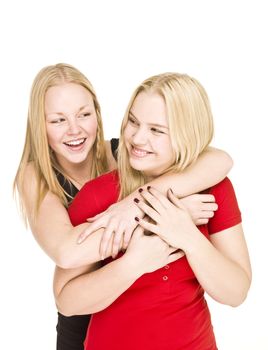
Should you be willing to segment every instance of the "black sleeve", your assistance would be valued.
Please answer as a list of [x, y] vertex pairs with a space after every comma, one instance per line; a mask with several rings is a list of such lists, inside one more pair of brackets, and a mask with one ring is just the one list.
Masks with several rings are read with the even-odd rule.
[[115, 159], [116, 161], [117, 159], [117, 151], [119, 143], [119, 139], [117, 138], [112, 138], [110, 142], [111, 143], [111, 147], [112, 153]]

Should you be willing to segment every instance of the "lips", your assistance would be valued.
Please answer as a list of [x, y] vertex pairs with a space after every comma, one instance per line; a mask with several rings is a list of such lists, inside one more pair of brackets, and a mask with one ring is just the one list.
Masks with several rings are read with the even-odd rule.
[[131, 146], [131, 154], [136, 157], [141, 158], [143, 158], [153, 153], [153, 152], [148, 151], [143, 149], [137, 148], [133, 146]]
[[78, 138], [80, 139], [71, 140], [63, 143], [65, 144], [65, 145], [74, 149], [77, 148], [79, 148], [85, 143], [86, 139], [87, 138]]

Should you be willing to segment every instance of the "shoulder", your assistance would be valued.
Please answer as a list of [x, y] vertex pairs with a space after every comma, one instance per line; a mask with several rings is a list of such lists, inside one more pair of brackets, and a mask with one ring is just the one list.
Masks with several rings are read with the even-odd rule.
[[86, 183], [83, 187], [92, 187], [92, 188], [101, 186], [102, 185], [106, 186], [107, 185], [117, 185], [119, 181], [118, 173], [117, 170], [113, 170], [113, 171], [103, 174], [94, 179], [93, 179]]
[[37, 179], [36, 173], [33, 162], [29, 162], [26, 166], [24, 170], [23, 177], [23, 179], [20, 185], [21, 186], [20, 190], [23, 195], [32, 195], [32, 193], [36, 191]]
[[[111, 141], [105, 141], [105, 146], [107, 158], [108, 159], [109, 169], [111, 170], [116, 168], [116, 150], [118, 146], [118, 139], [111, 139]], [[117, 140], [117, 144], [116, 145], [114, 140]]]
[[117, 171], [112, 171], [90, 181], [83, 186], [74, 199], [69, 208], [68, 211], [73, 223], [78, 223], [83, 222], [86, 218], [94, 216], [107, 209], [109, 206], [117, 201], [119, 192], [119, 182], [118, 175]]
[[231, 180], [227, 177], [225, 177], [222, 181], [215, 185], [211, 187], [209, 192], [215, 196], [219, 197], [222, 196], [227, 195], [231, 192], [234, 192], [234, 189]]
[[114, 171], [107, 173], [104, 174], [96, 178], [91, 180], [84, 185], [76, 196], [73, 202], [73, 203], [84, 198], [85, 201], [89, 201], [96, 197], [104, 196], [105, 197], [112, 196], [113, 198], [117, 198], [119, 192], [118, 190], [119, 184], [119, 180], [118, 173], [115, 169]]
[[216, 211], [214, 216], [209, 222], [210, 233], [218, 232], [225, 229], [233, 226], [241, 222], [241, 214], [235, 192], [232, 183], [227, 177], [219, 183], [214, 186], [210, 189], [210, 194], [214, 195], [216, 203], [218, 204], [218, 210]]

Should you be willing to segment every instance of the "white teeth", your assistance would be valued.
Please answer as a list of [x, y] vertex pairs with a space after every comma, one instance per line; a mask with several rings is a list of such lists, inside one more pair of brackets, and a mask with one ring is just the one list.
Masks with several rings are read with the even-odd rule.
[[144, 156], [150, 153], [151, 152], [149, 152], [135, 148], [133, 146], [132, 152], [133, 150], [133, 153], [139, 156]]
[[67, 142], [64, 143], [71, 146], [76, 146], [81, 144], [84, 143], [85, 139], [83, 138], [84, 139], [75, 140]]

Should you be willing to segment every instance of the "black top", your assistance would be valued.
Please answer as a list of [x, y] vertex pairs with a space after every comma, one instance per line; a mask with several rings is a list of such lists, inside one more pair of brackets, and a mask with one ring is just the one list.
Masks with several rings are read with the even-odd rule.
[[[67, 317], [59, 313], [58, 314], [58, 323], [56, 328], [57, 332], [57, 350], [84, 350], [83, 342], [86, 336], [88, 326], [90, 319], [90, 315], [83, 315]], [[72, 197], [66, 196], [67, 201], [68, 199], [68, 205], [71, 203], [72, 199], [77, 193], [79, 191], [72, 182], [68, 180], [60, 173], [56, 172], [57, 178], [60, 184], [67, 194], [68, 194]], [[116, 154], [119, 142], [119, 139], [112, 138], [111, 141], [111, 148], [114, 158], [117, 159]]]

